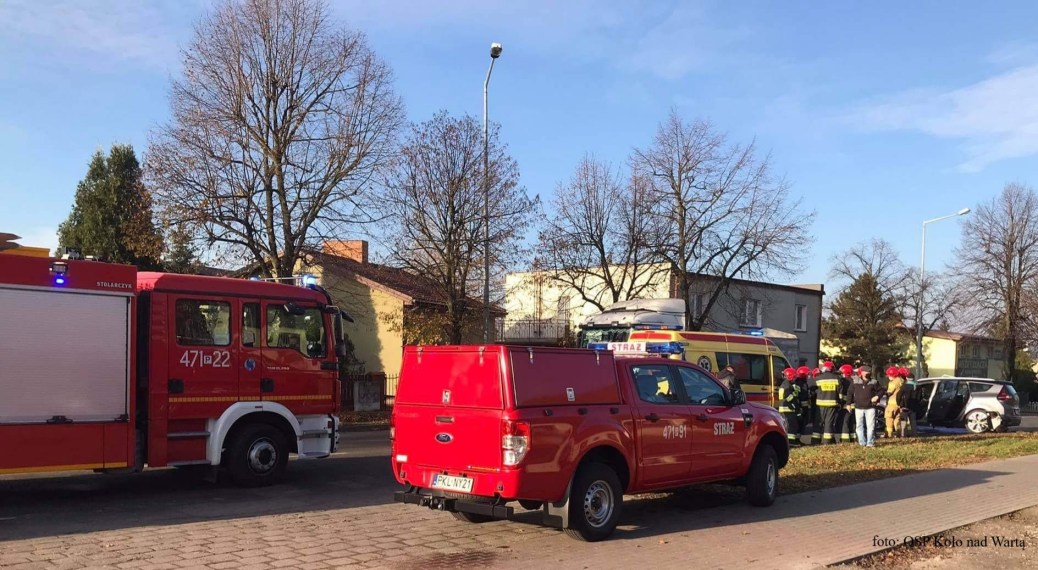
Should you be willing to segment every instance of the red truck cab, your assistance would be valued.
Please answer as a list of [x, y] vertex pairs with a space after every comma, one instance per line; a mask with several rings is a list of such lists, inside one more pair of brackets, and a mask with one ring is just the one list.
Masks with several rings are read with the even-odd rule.
[[406, 347], [392, 419], [392, 466], [397, 480], [409, 488], [395, 494], [395, 500], [452, 512], [458, 518], [473, 522], [512, 517], [515, 501], [525, 508], [543, 510], [546, 524], [565, 529], [572, 537], [593, 542], [607, 538], [617, 526], [623, 495], [671, 489], [691, 484], [732, 480], [744, 480], [751, 504], [770, 505], [776, 497], [779, 471], [789, 459], [783, 418], [771, 407], [747, 402], [741, 393], [730, 394], [714, 377], [694, 364], [660, 357], [616, 357], [609, 351], [488, 345], [477, 346]]

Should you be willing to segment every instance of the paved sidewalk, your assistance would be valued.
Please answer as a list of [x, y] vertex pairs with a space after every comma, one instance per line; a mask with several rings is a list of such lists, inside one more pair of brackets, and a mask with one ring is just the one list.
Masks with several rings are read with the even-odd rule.
[[[929, 535], [1038, 504], [1038, 455], [1034, 455], [782, 497], [770, 508], [754, 508], [744, 504], [688, 511], [688, 496], [630, 500], [613, 539], [595, 545], [573, 541], [560, 532], [537, 524], [537, 513], [522, 513], [518, 522], [501, 521], [478, 525], [457, 522], [450, 515], [409, 505], [379, 504], [320, 510], [314, 505], [298, 512], [177, 524], [132, 522], [112, 530], [31, 538], [0, 542], [0, 567], [29, 568], [146, 568], [155, 570], [185, 568], [382, 568], [399, 569], [470, 568], [629, 568], [648, 565], [657, 568], [814, 568], [875, 552], [874, 537], [892, 539], [899, 544], [905, 536]], [[344, 487], [341, 492], [349, 495], [357, 492]]]

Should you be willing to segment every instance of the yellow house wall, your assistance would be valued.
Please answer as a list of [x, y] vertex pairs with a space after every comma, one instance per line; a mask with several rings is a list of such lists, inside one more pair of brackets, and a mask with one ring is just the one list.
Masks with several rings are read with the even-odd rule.
[[357, 358], [362, 361], [366, 372], [383, 372], [388, 375], [398, 375], [402, 361], [403, 339], [401, 327], [394, 323], [399, 323], [403, 316], [404, 301], [401, 297], [367, 285], [349, 276], [315, 267], [312, 271], [319, 276], [321, 285], [327, 290], [337, 305], [353, 317], [353, 323], [344, 322], [344, 328], [354, 346]]

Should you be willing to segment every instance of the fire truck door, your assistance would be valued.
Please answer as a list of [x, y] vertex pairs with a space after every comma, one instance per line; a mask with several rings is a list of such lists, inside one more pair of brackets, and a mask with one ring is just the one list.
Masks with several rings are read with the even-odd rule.
[[238, 398], [238, 350], [233, 342], [232, 331], [234, 302], [179, 294], [173, 298], [169, 308], [174, 340], [169, 355], [168, 399], [170, 419], [205, 418], [222, 409]]
[[238, 393], [240, 401], [257, 401], [261, 399], [261, 389], [265, 387], [270, 388], [269, 383], [264, 383], [262, 379], [266, 377], [264, 371], [262, 321], [261, 302], [257, 300], [241, 300], [241, 315], [239, 340], [240, 348], [240, 362], [238, 368]]
[[302, 306], [274, 301], [267, 301], [262, 304], [265, 329], [265, 342], [263, 350], [263, 374], [260, 393], [261, 399], [276, 401], [284, 405], [297, 415], [331, 413], [334, 404], [331, 383], [335, 378], [321, 367], [335, 348], [329, 343], [330, 333], [326, 330], [324, 315], [317, 306]]

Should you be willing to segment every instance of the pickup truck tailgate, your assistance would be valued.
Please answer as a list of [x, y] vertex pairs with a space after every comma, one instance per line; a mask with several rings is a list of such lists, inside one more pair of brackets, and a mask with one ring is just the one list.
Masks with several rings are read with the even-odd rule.
[[416, 350], [405, 351], [393, 416], [395, 435], [393, 447], [395, 456], [407, 456], [407, 463], [450, 471], [494, 471], [502, 466], [502, 422], [504, 403], [502, 395], [503, 374], [500, 353], [481, 351], [475, 348], [461, 347], [456, 351], [447, 352], [433, 351], [423, 353]]

